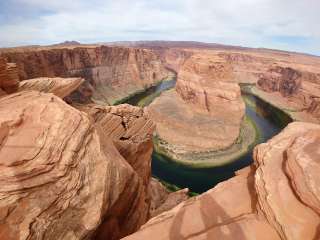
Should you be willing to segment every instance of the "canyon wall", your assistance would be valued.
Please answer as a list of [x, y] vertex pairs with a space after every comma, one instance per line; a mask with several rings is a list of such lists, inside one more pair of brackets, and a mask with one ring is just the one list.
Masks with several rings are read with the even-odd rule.
[[[120, 105], [115, 107], [101, 106], [96, 104], [80, 105], [73, 103], [73, 107], [65, 103], [62, 99], [67, 97], [83, 83], [83, 78], [49, 78], [43, 77], [15, 82], [15, 93], [1, 95], [0, 101], [0, 160], [0, 183], [0, 239], [106, 239], [115, 240], [134, 232], [151, 217], [171, 208], [187, 198], [188, 189], [174, 195], [165, 191], [160, 183], [155, 184], [151, 177], [151, 154], [153, 149], [152, 138], [154, 124], [143, 109], [127, 105]], [[13, 81], [7, 73], [7, 68], [2, 67], [0, 73], [6, 84]]]
[[292, 111], [299, 112], [304, 112], [319, 120], [320, 120], [320, 73], [314, 72], [310, 72], [289, 67], [284, 67], [276, 66], [278, 67], [271, 68], [265, 73], [261, 75], [257, 83], [258, 88], [257, 93], [261, 90], [267, 94], [262, 93], [262, 95], [274, 102], [282, 108], [292, 109]]
[[[201, 53], [193, 52], [192, 56], [185, 60], [179, 71], [175, 89], [162, 93], [148, 108], [151, 117], [156, 124], [157, 141], [156, 144], [158, 152], [165, 154], [179, 163], [193, 167], [205, 167], [220, 166], [231, 162], [247, 151], [249, 146], [255, 140], [255, 135], [253, 127], [244, 121], [245, 105], [241, 97], [241, 91], [239, 85], [234, 79], [232, 68], [225, 59], [209, 52]], [[241, 131], [246, 133], [241, 135]]]
[[6, 59], [2, 57], [0, 57], [0, 96], [3, 95], [15, 92], [18, 88], [19, 81], [18, 70], [15, 64], [13, 63], [7, 63]]
[[[116, 239], [137, 229], [142, 222], [136, 221], [138, 214], [133, 217], [134, 213], [129, 214], [132, 204], [139, 201], [140, 197], [143, 193], [138, 175], [119, 153], [109, 138], [104, 135], [103, 131], [93, 125], [87, 114], [81, 112], [69, 106], [60, 99], [51, 94], [47, 94], [31, 91], [25, 91], [1, 98], [0, 102], [1, 128], [1, 148], [0, 153], [2, 161], [0, 168], [1, 175], [0, 180], [1, 184], [0, 191], [1, 196], [0, 205], [1, 218], [0, 229], [0, 239], [87, 239], [94, 236], [99, 225], [112, 218], [112, 224], [107, 225], [105, 231], [111, 227], [109, 239]], [[122, 216], [126, 216], [127, 226], [122, 225]]]
[[129, 240], [160, 239], [236, 239], [242, 240], [255, 239], [277, 240], [284, 239], [292, 240], [309, 239], [319, 239], [319, 226], [320, 222], [319, 211], [320, 203], [319, 199], [320, 195], [318, 187], [320, 162], [319, 161], [320, 126], [315, 124], [300, 122], [291, 124], [282, 132], [267, 142], [256, 147], [254, 153], [254, 165], [238, 172], [237, 176], [219, 184], [214, 188], [199, 196], [188, 200], [171, 210], [152, 219], [136, 233], [123, 239]]
[[86, 80], [87, 88], [93, 87], [93, 99], [97, 101], [110, 104], [146, 87], [151, 85], [167, 77], [168, 72], [164, 67], [159, 57], [150, 50], [124, 48], [122, 47], [90, 46], [74, 47], [51, 47], [32, 49], [20, 49], [2, 50], [0, 54], [9, 61], [16, 63], [19, 70], [19, 76], [21, 80], [40, 77], [81, 77]]

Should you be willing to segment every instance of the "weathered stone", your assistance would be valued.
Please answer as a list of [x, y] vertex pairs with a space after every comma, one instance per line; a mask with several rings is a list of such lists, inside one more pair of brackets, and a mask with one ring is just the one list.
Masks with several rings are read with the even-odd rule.
[[78, 89], [81, 84], [82, 84], [84, 80], [80, 78], [35, 78], [37, 79], [32, 79], [21, 81], [19, 84], [19, 91], [31, 90], [38, 91], [46, 93], [52, 93], [61, 98], [67, 97], [68, 96], [73, 92]]

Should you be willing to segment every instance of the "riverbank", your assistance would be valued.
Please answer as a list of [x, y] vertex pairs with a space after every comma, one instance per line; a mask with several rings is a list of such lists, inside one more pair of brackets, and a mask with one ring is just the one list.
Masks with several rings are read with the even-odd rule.
[[[161, 93], [161, 92], [153, 94], [152, 98], [148, 93], [149, 92], [153, 92], [153, 90], [164, 83], [167, 83], [174, 82], [174, 84], [170, 85], [170, 88], [174, 87], [176, 79], [176, 75], [174, 73], [170, 73], [166, 78], [156, 82], [154, 84], [146, 86], [142, 89], [133, 92], [125, 97], [120, 99], [115, 99], [112, 103], [111, 101], [111, 105], [119, 105], [125, 103], [127, 103], [136, 106], [143, 107], [149, 104], [153, 101], [154, 98], [158, 97]], [[138, 103], [134, 100], [139, 99]]]
[[266, 107], [272, 107], [273, 115], [274, 120], [283, 127], [285, 127], [289, 122], [296, 121], [304, 121], [307, 119], [299, 111], [293, 108], [289, 108], [282, 103], [281, 102], [277, 102], [270, 96], [271, 94], [260, 90], [254, 85], [256, 84], [239, 84], [241, 85], [241, 89], [243, 93], [255, 96], [257, 98], [268, 105], [270, 105]]
[[175, 151], [175, 147], [169, 144], [165, 141], [161, 139], [157, 136], [154, 137], [154, 151], [159, 154], [169, 159], [177, 164], [192, 168], [207, 168], [220, 167], [226, 165], [235, 161], [240, 158], [249, 153], [253, 146], [257, 144], [260, 134], [258, 129], [254, 122], [250, 117], [246, 115], [243, 120], [241, 125], [239, 137], [237, 139], [234, 144], [227, 148], [221, 150], [215, 151], [184, 153], [180, 154]]

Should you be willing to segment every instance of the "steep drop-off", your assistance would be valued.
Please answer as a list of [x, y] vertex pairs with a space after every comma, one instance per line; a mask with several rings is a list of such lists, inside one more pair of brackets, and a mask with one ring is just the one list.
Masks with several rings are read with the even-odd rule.
[[319, 239], [318, 227], [320, 223], [319, 210], [320, 205], [318, 188], [319, 176], [317, 172], [319, 168], [319, 142], [320, 126], [315, 124], [299, 122], [290, 124], [284, 131], [266, 143], [257, 146], [254, 155], [254, 166], [240, 171], [237, 176], [225, 182], [221, 183], [213, 189], [199, 196], [191, 199], [179, 205], [172, 210], [164, 213], [152, 219], [136, 233], [124, 239], [131, 240], [156, 239], [236, 239], [240, 240], [257, 239], [275, 240], [286, 239], [294, 240], [307, 239]]
[[3, 95], [15, 92], [18, 88], [19, 81], [18, 72], [16, 65], [13, 63], [7, 63], [6, 59], [2, 57], [0, 57], [0, 96]]
[[[51, 47], [31, 49], [19, 49], [2, 50], [0, 54], [11, 62], [17, 63], [21, 80], [40, 77], [83, 77], [86, 81], [86, 88], [93, 88], [93, 95], [92, 99], [98, 102], [111, 104], [136, 92], [154, 84], [167, 77], [167, 72], [158, 56], [152, 50], [134, 49], [119, 47], [95, 46], [87, 46], [61, 47]], [[89, 101], [85, 97], [82, 101]]]
[[151, 104], [148, 108], [151, 117], [157, 125], [157, 130], [159, 151], [163, 151], [171, 157], [181, 163], [195, 166], [209, 166], [220, 165], [231, 161], [244, 152], [255, 139], [254, 131], [251, 128], [251, 137], [243, 141], [243, 145], [240, 150], [235, 150], [229, 149], [227, 156], [222, 156], [220, 151], [220, 156], [215, 157], [215, 152], [229, 148], [240, 138], [240, 131], [243, 122], [245, 111], [245, 105], [241, 97], [241, 92], [237, 82], [232, 81], [232, 69], [225, 60], [214, 55], [203, 55], [195, 53], [185, 61], [179, 72], [176, 86], [174, 90], [164, 93]]

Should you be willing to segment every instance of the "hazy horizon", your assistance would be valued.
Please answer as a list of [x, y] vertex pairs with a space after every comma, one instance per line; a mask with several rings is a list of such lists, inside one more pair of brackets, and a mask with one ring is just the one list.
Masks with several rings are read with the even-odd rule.
[[215, 3], [208, 0], [199, 1], [193, 0], [175, 0], [171, 1], [165, 0], [139, 0], [132, 2], [128, 0], [110, 1], [95, 0], [90, 2], [83, 0], [72, 1], [68, 0], [45, 1], [35, 0], [11, 0], [0, 3], [0, 47], [13, 47], [27, 45], [48, 45], [66, 41], [78, 41], [82, 43], [90, 43], [124, 41], [151, 41], [155, 40], [172, 41], [193, 41], [258, 48], [265, 48], [299, 52], [320, 55], [320, 32], [317, 25], [320, 21], [320, 16], [317, 11], [320, 7], [320, 1], [314, 0], [303, 1], [293, 0], [284, 0], [280, 1], [272, 0], [230, 0]]

